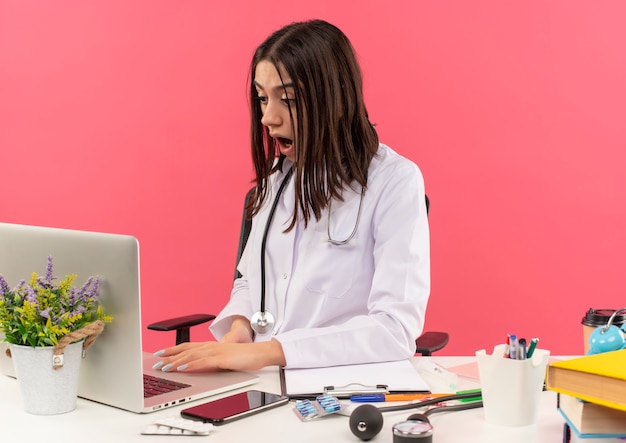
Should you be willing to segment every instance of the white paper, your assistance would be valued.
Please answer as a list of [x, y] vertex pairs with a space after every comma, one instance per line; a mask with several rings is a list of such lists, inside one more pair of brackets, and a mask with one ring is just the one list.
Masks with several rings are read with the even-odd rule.
[[325, 368], [297, 369], [288, 369], [284, 370], [286, 394], [293, 396], [303, 396], [324, 393], [325, 388], [331, 386], [338, 390], [348, 388], [356, 393], [369, 391], [378, 385], [386, 385], [389, 392], [396, 391], [403, 392], [430, 391], [430, 387], [418, 372], [409, 360], [400, 361], [329, 367]]

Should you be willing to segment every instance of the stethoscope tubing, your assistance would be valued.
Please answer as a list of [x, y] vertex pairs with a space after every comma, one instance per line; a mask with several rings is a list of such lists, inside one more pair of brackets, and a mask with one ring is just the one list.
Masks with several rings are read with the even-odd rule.
[[[252, 317], [259, 315], [256, 326], [252, 320], [251, 325], [254, 331], [260, 332], [267, 327], [267, 320], [265, 307], [266, 303], [266, 245], [270, 227], [274, 217], [277, 205], [284, 190], [289, 182], [293, 172], [293, 168], [290, 168], [280, 185], [269, 212], [262, 237], [260, 254], [261, 274], [261, 290], [260, 311]], [[365, 188], [362, 188], [356, 221], [353, 231], [345, 240], [335, 240], [330, 237], [330, 202], [328, 209], [328, 242], [334, 245], [344, 245], [348, 244], [355, 234], [358, 228], [359, 224], [363, 199]], [[263, 326], [259, 323], [262, 321], [266, 322]], [[269, 312], [268, 317], [273, 318]]]
[[261, 249], [261, 295], [260, 312], [265, 314], [265, 303], [266, 299], [265, 294], [266, 290], [265, 286], [266, 274], [265, 256], [266, 244], [270, 226], [273, 220], [275, 212], [279, 199], [290, 179], [292, 175], [293, 170], [291, 167], [282, 181], [269, 213], [262, 238]]

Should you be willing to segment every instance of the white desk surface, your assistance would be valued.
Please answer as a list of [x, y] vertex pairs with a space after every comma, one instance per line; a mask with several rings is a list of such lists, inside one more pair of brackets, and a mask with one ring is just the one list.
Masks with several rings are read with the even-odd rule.
[[[348, 428], [348, 416], [332, 415], [308, 422], [301, 422], [293, 412], [293, 403], [227, 424], [214, 428], [209, 436], [148, 436], [140, 434], [141, 430], [157, 417], [179, 416], [180, 410], [193, 404], [200, 404], [203, 400], [149, 414], [137, 414], [117, 409], [79, 398], [76, 410], [65, 414], [50, 416], [31, 415], [23, 411], [17, 380], [0, 375], [0, 434], [3, 442], [23, 437], [33, 441], [58, 442], [112, 442], [116, 443], [137, 442], [205, 441], [215, 443], [234, 443], [251, 441], [319, 443], [324, 442], [361, 442]], [[562, 441], [563, 420], [556, 409], [556, 397], [554, 392], [543, 392], [538, 420], [535, 425], [518, 428], [510, 428], [492, 425], [485, 422], [482, 408], [464, 411], [436, 413], [430, 419], [434, 427], [434, 442], [439, 443], [453, 442], [508, 443], [553, 443]], [[412, 411], [384, 413], [384, 427], [372, 442], [392, 442], [391, 428], [393, 424], [406, 419]], [[278, 372], [276, 368], [267, 368], [259, 372], [261, 379], [253, 388], [280, 393]], [[445, 368], [473, 361], [475, 357], [430, 357]], [[460, 388], [477, 387], [473, 382], [461, 379]], [[592, 441], [624, 441], [611, 439], [597, 440]]]

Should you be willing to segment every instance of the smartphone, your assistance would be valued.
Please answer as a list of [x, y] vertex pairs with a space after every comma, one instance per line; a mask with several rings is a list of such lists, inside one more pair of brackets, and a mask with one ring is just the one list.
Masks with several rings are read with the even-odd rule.
[[250, 390], [245, 392], [240, 393], [185, 409], [181, 411], [181, 416], [185, 418], [211, 423], [215, 425], [225, 424], [239, 419], [248, 416], [285, 404], [289, 402], [289, 397], [256, 390]]

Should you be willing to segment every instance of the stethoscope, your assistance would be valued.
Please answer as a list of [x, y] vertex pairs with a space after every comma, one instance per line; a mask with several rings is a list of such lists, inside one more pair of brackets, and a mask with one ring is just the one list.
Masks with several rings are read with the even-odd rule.
[[[275, 198], [270, 209], [267, 221], [264, 229], [261, 246], [261, 293], [260, 310], [254, 313], [250, 320], [251, 328], [258, 334], [265, 334], [269, 332], [274, 328], [275, 322], [275, 316], [265, 309], [265, 278], [266, 274], [265, 257], [266, 243], [270, 227], [273, 220], [276, 208], [280, 197], [287, 185], [294, 170], [290, 168], [280, 185]], [[331, 237], [330, 228], [330, 218], [331, 206], [330, 201], [328, 206], [327, 229], [328, 242], [334, 245], [339, 246], [348, 244], [354, 237], [358, 228], [360, 220], [363, 198], [365, 191], [365, 187], [363, 187], [361, 192], [357, 215], [354, 227], [349, 236], [343, 240], [336, 240]]]

